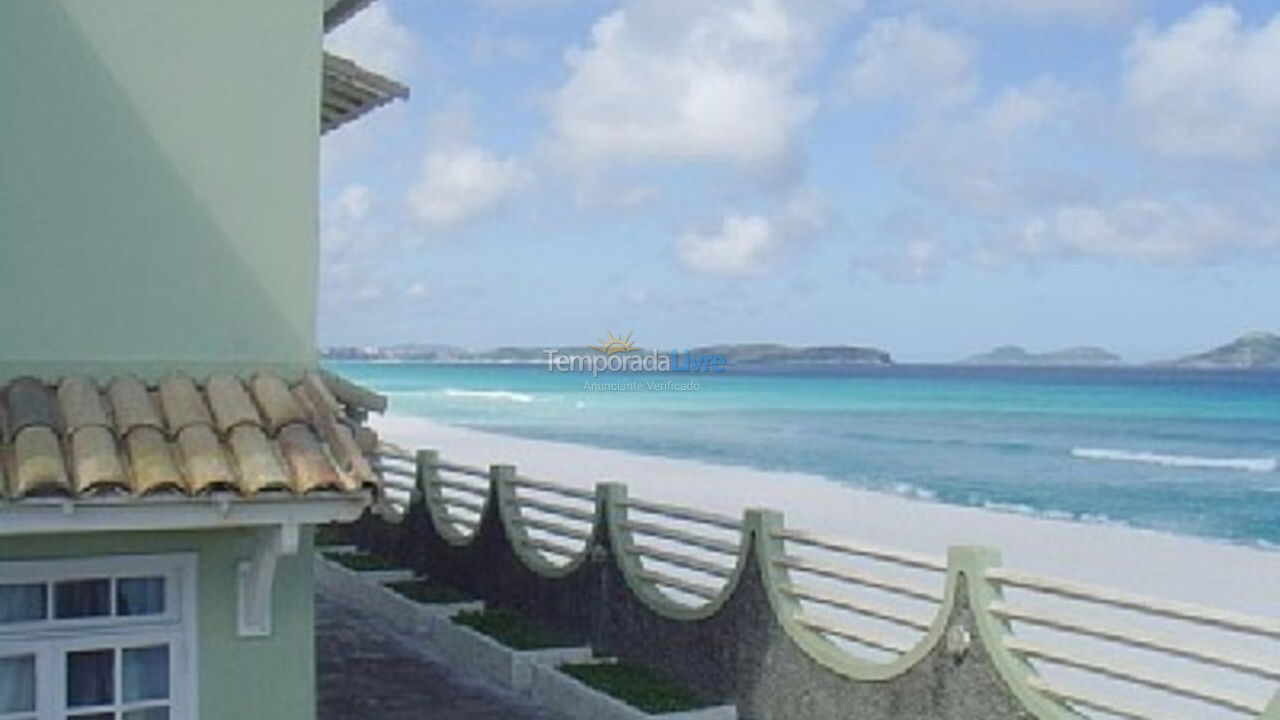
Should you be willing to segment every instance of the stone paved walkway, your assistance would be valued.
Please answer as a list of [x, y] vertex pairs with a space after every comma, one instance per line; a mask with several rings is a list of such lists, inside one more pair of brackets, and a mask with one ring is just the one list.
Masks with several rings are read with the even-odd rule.
[[316, 599], [316, 640], [318, 700], [318, 720], [557, 720], [561, 719], [480, 677], [460, 672], [443, 661], [408, 645], [390, 633], [371, 616], [322, 595]]

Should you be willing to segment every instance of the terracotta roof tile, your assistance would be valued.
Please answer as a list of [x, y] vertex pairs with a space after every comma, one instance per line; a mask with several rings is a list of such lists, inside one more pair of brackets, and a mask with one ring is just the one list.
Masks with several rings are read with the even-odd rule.
[[228, 443], [240, 473], [240, 489], [246, 495], [252, 496], [264, 490], [290, 490], [293, 486], [280, 463], [275, 450], [260, 427], [247, 425], [241, 425], [232, 429], [228, 438]]
[[310, 428], [301, 424], [292, 424], [283, 429], [277, 439], [282, 455], [300, 484], [295, 487], [300, 493], [324, 488], [347, 491], [358, 490], [357, 482], [340, 477], [326, 457], [320, 443]]
[[14, 379], [0, 390], [0, 494], [11, 501], [41, 495], [89, 495], [111, 491], [143, 495], [168, 492], [194, 494], [217, 490], [232, 491], [248, 497], [268, 490], [300, 494], [317, 491], [354, 492], [364, 488], [379, 489], [379, 480], [365, 456], [376, 447], [376, 437], [368, 428], [352, 428], [346, 417], [348, 409], [337, 401], [316, 372], [292, 384], [275, 375], [260, 373], [247, 383], [230, 375], [218, 375], [205, 382], [179, 375], [169, 376], [151, 388], [135, 377], [119, 377], [102, 387], [86, 377], [69, 377], [53, 384], [31, 378]]
[[40, 426], [28, 426], [17, 432], [14, 442], [14, 469], [12, 493], [16, 495], [32, 495], [65, 494], [71, 489], [57, 436], [51, 428]]
[[124, 437], [137, 427], [149, 427], [162, 430], [163, 426], [159, 413], [146, 386], [135, 377], [118, 377], [109, 384], [107, 390], [108, 401], [111, 405], [118, 434]]
[[72, 432], [81, 427], [110, 427], [110, 422], [106, 413], [99, 390], [92, 380], [84, 377], [72, 377], [64, 380], [57, 389], [57, 400], [68, 430]]
[[236, 488], [236, 477], [228, 461], [226, 453], [210, 425], [193, 424], [183, 429], [177, 435], [178, 454], [188, 478], [190, 490], [197, 493], [218, 489], [229, 490]]
[[320, 374], [314, 371], [307, 373], [301, 385], [300, 385], [310, 398], [317, 409], [323, 413], [337, 415], [343, 408], [330, 391]]
[[82, 494], [108, 488], [129, 488], [129, 482], [121, 462], [114, 435], [110, 429], [101, 425], [86, 425], [75, 430], [70, 439], [72, 471], [75, 493]]
[[252, 400], [239, 379], [228, 376], [215, 376], [209, 380], [206, 390], [218, 430], [225, 435], [233, 428], [240, 425], [262, 426], [262, 420]]
[[189, 377], [174, 375], [166, 378], [160, 382], [159, 389], [160, 403], [166, 419], [167, 427], [171, 437], [177, 437], [185, 428], [195, 425], [213, 426], [213, 419], [210, 411], [195, 384]]
[[41, 426], [55, 430], [60, 429], [53, 394], [45, 384], [33, 378], [21, 378], [14, 381], [8, 386], [6, 394], [9, 428], [9, 436], [16, 438], [22, 429], [32, 426]]
[[286, 425], [296, 422], [306, 422], [307, 418], [302, 408], [283, 380], [275, 376], [259, 374], [251, 381], [250, 385], [253, 395], [266, 418], [268, 430], [274, 434]]
[[170, 446], [161, 430], [151, 427], [138, 426], [124, 439], [133, 477], [133, 491], [141, 495], [164, 491], [181, 491], [185, 489], [182, 476], [179, 472], [174, 460]]

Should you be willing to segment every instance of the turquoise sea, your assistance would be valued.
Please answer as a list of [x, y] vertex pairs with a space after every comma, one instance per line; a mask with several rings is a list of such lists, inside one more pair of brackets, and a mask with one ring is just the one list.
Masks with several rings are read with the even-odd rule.
[[[1259, 545], [1280, 545], [1280, 372], [1186, 371], [1143, 369], [1008, 369], [929, 366], [781, 368], [733, 367], [723, 374], [616, 374], [599, 376], [548, 372], [545, 366], [339, 362], [329, 367], [390, 397], [390, 411], [486, 431], [775, 470], [808, 472], [850, 485], [947, 503], [1130, 525]], [[608, 390], [587, 383], [622, 384]], [[696, 381], [698, 390], [677, 388]]]

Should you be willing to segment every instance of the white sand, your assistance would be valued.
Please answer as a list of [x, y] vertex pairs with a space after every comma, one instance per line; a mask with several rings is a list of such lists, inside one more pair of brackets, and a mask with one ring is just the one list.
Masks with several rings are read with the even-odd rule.
[[564, 443], [523, 439], [469, 430], [420, 419], [391, 416], [374, 421], [383, 437], [404, 447], [437, 449], [446, 460], [483, 466], [493, 463], [513, 463], [527, 476], [586, 488], [605, 480], [627, 482], [632, 496], [737, 515], [746, 507], [766, 507], [784, 511], [788, 525], [875, 545], [942, 554], [948, 545], [977, 544], [996, 546], [1002, 551], [1004, 565], [1036, 573], [1265, 616], [1277, 616], [1275, 603], [1280, 594], [1280, 551], [1265, 550], [1112, 525], [1082, 523], [947, 505], [852, 488], [812, 475], [776, 472], [649, 456]]

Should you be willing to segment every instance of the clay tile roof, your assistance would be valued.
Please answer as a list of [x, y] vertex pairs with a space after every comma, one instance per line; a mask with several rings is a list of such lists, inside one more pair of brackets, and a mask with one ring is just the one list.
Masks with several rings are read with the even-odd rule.
[[335, 398], [320, 375], [314, 372], [293, 383], [270, 373], [259, 373], [246, 382], [230, 375], [216, 375], [203, 383], [181, 375], [168, 376], [153, 386], [124, 375], [102, 385], [86, 377], [68, 377], [52, 383], [32, 378], [16, 378], [0, 388], [0, 498], [11, 501], [43, 496], [86, 497], [107, 494], [139, 497], [164, 494], [197, 495], [213, 491], [231, 491], [249, 498], [265, 491], [303, 496], [312, 492], [357, 493], [365, 489], [378, 491], [379, 481], [364, 454], [372, 432], [351, 422], [354, 409]]

